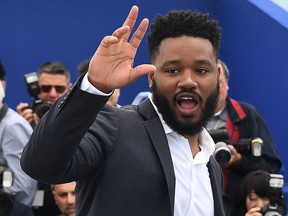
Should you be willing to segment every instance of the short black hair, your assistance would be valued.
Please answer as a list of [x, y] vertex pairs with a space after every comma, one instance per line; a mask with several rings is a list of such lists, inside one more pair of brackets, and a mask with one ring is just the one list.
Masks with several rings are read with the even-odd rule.
[[148, 43], [148, 47], [150, 55], [150, 60], [153, 62], [159, 50], [160, 45], [162, 40], [166, 38], [174, 38], [179, 37], [183, 35], [187, 36], [198, 37], [208, 39], [211, 43], [213, 47], [215, 54], [216, 58], [218, 58], [220, 46], [221, 34], [221, 29], [219, 26], [218, 21], [214, 20], [208, 18], [208, 14], [197, 12], [193, 12], [190, 10], [174, 10], [169, 12], [166, 16], [164, 16], [157, 14], [154, 20], [154, 23], [150, 25], [151, 32], [147, 34]]
[[41, 75], [42, 73], [53, 74], [58, 74], [66, 76], [66, 77], [69, 83], [70, 81], [70, 73], [66, 66], [62, 63], [57, 61], [50, 61], [43, 63], [38, 69], [38, 75]]
[[0, 80], [5, 81], [6, 79], [6, 72], [4, 66], [1, 61], [0, 59]]

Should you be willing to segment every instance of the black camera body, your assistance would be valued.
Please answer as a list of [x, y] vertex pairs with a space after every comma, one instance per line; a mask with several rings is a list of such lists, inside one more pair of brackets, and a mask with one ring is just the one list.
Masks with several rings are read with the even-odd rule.
[[38, 96], [40, 92], [39, 81], [38, 76], [36, 72], [32, 72], [24, 75], [24, 78], [29, 95], [34, 98], [34, 100], [31, 107], [28, 108], [32, 108], [33, 112], [37, 114], [40, 119], [49, 109], [50, 109], [51, 105], [47, 100], [43, 100], [38, 98]]
[[228, 132], [226, 128], [222, 128], [224, 129], [216, 129], [210, 130], [208, 131], [211, 136], [213, 139], [216, 145], [215, 146], [214, 156], [216, 160], [221, 166], [225, 166], [230, 160], [231, 156], [231, 153], [227, 145], [229, 144], [234, 146], [234, 147], [237, 151], [238, 152], [245, 152], [245, 151], [250, 153], [256, 157], [258, 157], [262, 155], [262, 150], [263, 142], [261, 138], [257, 138], [249, 139], [251, 138], [240, 139], [237, 143], [233, 143], [231, 139], [228, 134]]
[[15, 195], [13, 194], [7, 193], [7, 192], [3, 190], [3, 187], [11, 187], [13, 184], [13, 180], [14, 178], [12, 170], [8, 167], [7, 163], [4, 157], [0, 153], [0, 215], [8, 215], [12, 208], [15, 200]]
[[282, 189], [284, 185], [284, 179], [282, 175], [278, 174], [270, 174], [269, 187], [268, 195], [269, 203], [269, 204], [264, 207], [261, 208], [261, 211], [260, 211], [263, 216], [285, 216], [285, 212], [282, 206], [284, 202], [283, 197]]
[[262, 208], [261, 209], [261, 214], [264, 216], [285, 216], [283, 208], [279, 206], [276, 204], [270, 205], [272, 204], [268, 204], [268, 205]]

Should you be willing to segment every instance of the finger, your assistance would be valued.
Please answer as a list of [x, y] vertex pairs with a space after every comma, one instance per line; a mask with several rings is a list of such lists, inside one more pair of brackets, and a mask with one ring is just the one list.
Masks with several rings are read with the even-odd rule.
[[16, 109], [18, 113], [21, 112], [22, 112], [23, 108], [27, 107], [30, 105], [27, 103], [20, 103], [16, 108]]
[[143, 64], [138, 66], [133, 69], [132, 69], [130, 78], [130, 82], [132, 82], [139, 78], [140, 77], [144, 75], [150, 73], [148, 72], [153, 72], [157, 69], [156, 68], [154, 65], [150, 64]]
[[149, 20], [146, 18], [142, 20], [137, 29], [133, 35], [130, 41], [130, 45], [131, 44], [136, 48], [138, 48], [141, 42], [144, 37], [147, 30], [149, 24]]
[[123, 26], [121, 27], [114, 31], [114, 32], [112, 36], [108, 36], [104, 37], [102, 41], [101, 42], [101, 46], [105, 47], [106, 48], [110, 46], [111, 44], [115, 44], [119, 42], [120, 42], [120, 41], [124, 34], [125, 35], [130, 30], [129, 26]]
[[139, 8], [138, 7], [134, 5], [131, 9], [126, 19], [123, 24], [123, 26], [128, 26], [130, 27], [130, 31], [126, 33], [123, 37], [124, 42], [125, 41], [128, 41], [128, 39], [133, 28], [136, 22], [138, 15]]
[[130, 32], [130, 27], [128, 26], [123, 26], [117, 29], [113, 32], [112, 36], [117, 37], [119, 39], [123, 37], [127, 32]]

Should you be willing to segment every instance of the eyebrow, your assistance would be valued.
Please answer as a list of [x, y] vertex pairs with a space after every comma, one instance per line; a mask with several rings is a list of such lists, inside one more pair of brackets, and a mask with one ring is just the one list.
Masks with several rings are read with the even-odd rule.
[[162, 65], [163, 67], [171, 65], [180, 64], [181, 61], [179, 60], [168, 60], [170, 61], [165, 61]]
[[[196, 64], [201, 65], [205, 65], [212, 66], [211, 62], [207, 60], [196, 60]], [[169, 61], [165, 61], [163, 64], [163, 66], [169, 65], [172, 64], [178, 64], [182, 61], [180, 60], [167, 60]]]
[[205, 65], [211, 67], [212, 67], [212, 65], [210, 61], [206, 60], [198, 60], [195, 62], [199, 65]]

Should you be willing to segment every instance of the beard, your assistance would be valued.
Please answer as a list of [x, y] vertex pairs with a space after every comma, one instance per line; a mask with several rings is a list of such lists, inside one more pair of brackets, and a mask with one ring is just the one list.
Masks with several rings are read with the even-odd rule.
[[[208, 97], [204, 105], [204, 108], [199, 120], [195, 123], [187, 122], [181, 122], [177, 120], [177, 116], [173, 111], [171, 106], [165, 96], [159, 92], [155, 79], [152, 79], [153, 84], [151, 88], [153, 97], [153, 101], [157, 107], [158, 110], [161, 114], [166, 124], [174, 131], [183, 136], [188, 135], [192, 136], [197, 134], [201, 132], [208, 122], [214, 115], [217, 105], [219, 98], [219, 81], [218, 79], [216, 87]], [[185, 92], [194, 93], [192, 94], [197, 95], [200, 100], [200, 103], [203, 103], [203, 100], [200, 95], [196, 93], [194, 89], [186, 89], [180, 92], [182, 93]], [[174, 101], [176, 101], [176, 97], [174, 97]]]

